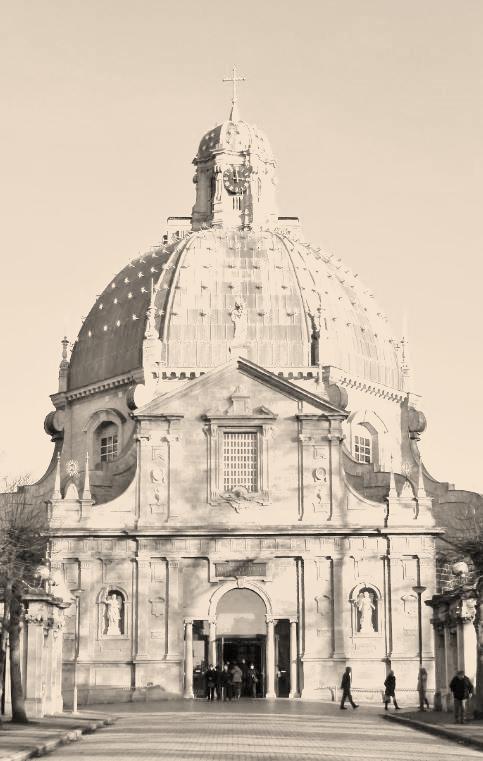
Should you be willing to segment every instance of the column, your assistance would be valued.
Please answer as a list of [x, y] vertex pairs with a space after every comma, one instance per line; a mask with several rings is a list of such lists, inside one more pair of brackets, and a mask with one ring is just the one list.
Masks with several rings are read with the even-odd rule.
[[275, 652], [274, 629], [274, 619], [268, 615], [266, 618], [267, 624], [266, 655], [266, 662], [267, 684], [266, 698], [276, 698], [275, 687]]
[[168, 600], [167, 613], [168, 633], [167, 660], [176, 661], [181, 660], [181, 651], [179, 639], [182, 622], [179, 611], [179, 570], [180, 560], [168, 559], [167, 564], [167, 586]]
[[209, 619], [209, 658], [210, 664], [216, 665], [217, 660], [216, 643], [216, 618]]
[[300, 696], [297, 688], [298, 666], [298, 657], [297, 634], [297, 618], [290, 618], [290, 693], [289, 698], [296, 698]]
[[185, 618], [185, 654], [184, 663], [185, 661], [184, 672], [185, 681], [184, 690], [184, 698], [194, 698], [193, 687], [193, 618]]
[[444, 631], [444, 635], [445, 677], [444, 691], [442, 695], [444, 709], [449, 710], [451, 703], [451, 694], [449, 688], [449, 683], [454, 673], [453, 661], [452, 657], [450, 639], [450, 634], [447, 621], [445, 622]]

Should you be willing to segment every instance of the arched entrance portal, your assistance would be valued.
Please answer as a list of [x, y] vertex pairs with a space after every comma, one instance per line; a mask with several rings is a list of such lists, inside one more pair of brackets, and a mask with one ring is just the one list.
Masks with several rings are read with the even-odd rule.
[[[218, 603], [216, 611], [216, 660], [219, 665], [226, 663], [239, 665], [243, 673], [242, 696], [253, 696], [253, 689], [258, 697], [265, 697], [266, 669], [266, 646], [267, 612], [265, 603], [257, 593], [249, 589], [232, 589], [224, 594]], [[250, 664], [254, 665], [259, 681], [252, 687], [248, 672]]]
[[246, 581], [241, 585], [239, 580], [227, 582], [213, 592], [208, 606], [207, 617], [202, 619], [188, 617], [184, 618], [184, 694], [185, 698], [202, 697], [205, 693], [203, 676], [211, 663], [221, 669], [225, 662], [249, 665], [252, 661], [260, 674], [256, 696], [297, 698], [300, 694], [297, 689], [299, 664], [297, 627], [299, 622], [296, 616], [282, 617], [274, 616], [269, 598], [264, 590], [255, 583]]

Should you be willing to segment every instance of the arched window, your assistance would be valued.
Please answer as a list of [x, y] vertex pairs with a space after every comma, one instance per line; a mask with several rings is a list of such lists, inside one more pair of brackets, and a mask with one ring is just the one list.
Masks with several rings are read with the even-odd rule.
[[122, 453], [124, 444], [124, 426], [126, 419], [124, 415], [115, 408], [97, 410], [91, 417], [83, 430], [86, 434], [86, 442], [90, 457], [91, 467], [100, 468], [109, 463], [117, 459]]
[[118, 427], [114, 422], [107, 421], [100, 424], [96, 430], [95, 434], [97, 461], [101, 463], [111, 462], [117, 458], [119, 450], [119, 434]]
[[372, 434], [368, 427], [362, 424], [352, 426], [352, 453], [355, 460], [362, 463], [372, 463], [374, 460], [374, 444]]
[[347, 439], [351, 454], [355, 461], [365, 464], [372, 464], [375, 471], [388, 468], [387, 458], [388, 456], [386, 439], [388, 434], [387, 424], [371, 409], [361, 409], [351, 413], [344, 428], [348, 435]]

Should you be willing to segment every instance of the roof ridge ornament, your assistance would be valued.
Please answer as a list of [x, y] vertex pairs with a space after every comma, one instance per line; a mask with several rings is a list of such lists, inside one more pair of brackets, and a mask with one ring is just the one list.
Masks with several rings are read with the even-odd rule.
[[238, 108], [237, 87], [237, 82], [241, 82], [246, 81], [246, 77], [240, 76], [236, 69], [236, 65], [234, 63], [232, 71], [232, 76], [230, 77], [223, 78], [223, 82], [231, 82], [233, 86], [232, 101], [232, 105], [229, 118], [231, 122], [237, 122], [240, 120]]

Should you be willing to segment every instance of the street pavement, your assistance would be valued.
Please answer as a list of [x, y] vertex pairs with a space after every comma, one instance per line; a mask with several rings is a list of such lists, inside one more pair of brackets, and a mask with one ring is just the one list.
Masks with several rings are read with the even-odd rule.
[[183, 701], [102, 706], [102, 710], [118, 716], [116, 723], [96, 734], [87, 736], [74, 745], [61, 747], [52, 754], [52, 761], [78, 761], [94, 759], [98, 761], [188, 761], [192, 759], [199, 761], [284, 761], [357, 759], [361, 761], [440, 761], [458, 761], [481, 758], [481, 752], [453, 742], [421, 733], [404, 726], [384, 721], [379, 708], [362, 706], [356, 711], [349, 709], [342, 712], [335, 704], [305, 703], [294, 701], [271, 701], [243, 700], [238, 703], [211, 703], [200, 701]]

